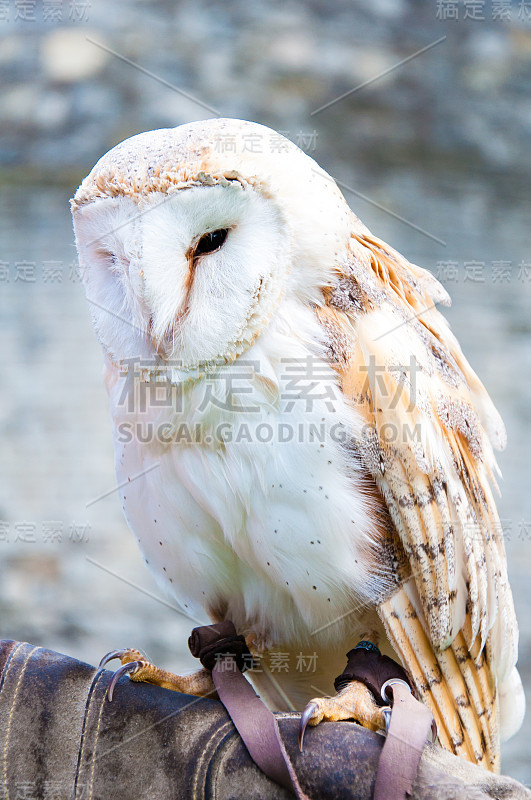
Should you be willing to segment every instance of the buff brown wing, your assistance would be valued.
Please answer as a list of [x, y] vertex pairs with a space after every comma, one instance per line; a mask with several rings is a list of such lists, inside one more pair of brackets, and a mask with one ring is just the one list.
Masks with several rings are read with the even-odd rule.
[[504, 447], [504, 426], [480, 381], [470, 367], [436, 304], [449, 302], [445, 291], [429, 273], [411, 264], [385, 244], [364, 231], [351, 237], [352, 258], [339, 272], [337, 284], [325, 293], [326, 305], [318, 311], [343, 390], [361, 412], [365, 421], [363, 437], [355, 443], [356, 454], [377, 485], [402, 543], [410, 570], [400, 587], [378, 608], [391, 643], [410, 673], [419, 692], [434, 712], [442, 745], [456, 753], [496, 771], [499, 767], [499, 728], [498, 687], [514, 670], [517, 651], [517, 627], [507, 573], [503, 540], [491, 487], [496, 485], [493, 447]]

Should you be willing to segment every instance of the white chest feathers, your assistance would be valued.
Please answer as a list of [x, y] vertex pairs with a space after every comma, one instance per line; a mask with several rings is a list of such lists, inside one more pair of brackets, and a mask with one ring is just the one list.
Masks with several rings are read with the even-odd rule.
[[[116, 469], [126, 517], [153, 572], [189, 614], [203, 618], [209, 614], [231, 617], [240, 630], [252, 630], [271, 643], [293, 641], [327, 623], [332, 618], [376, 601], [388, 578], [376, 559], [377, 523], [363, 474], [348, 445], [361, 435], [361, 417], [345, 401], [330, 365], [309, 346], [291, 341], [287, 356], [275, 356], [275, 350], [256, 343], [242, 359], [185, 382], [166, 366], [164, 376], [144, 373], [142, 363], [130, 364], [127, 374], [110, 365], [107, 381], [112, 407]], [[286, 342], [277, 351], [286, 353]]]

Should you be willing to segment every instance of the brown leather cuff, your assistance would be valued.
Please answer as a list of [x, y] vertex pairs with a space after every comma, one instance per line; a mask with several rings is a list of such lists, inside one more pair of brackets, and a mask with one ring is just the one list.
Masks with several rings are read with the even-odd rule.
[[374, 696], [377, 704], [381, 706], [388, 705], [388, 701], [382, 698], [381, 690], [385, 682], [391, 679], [399, 679], [405, 681], [414, 694], [413, 688], [406, 672], [399, 664], [389, 657], [381, 654], [378, 648], [370, 643], [361, 642], [358, 646], [347, 653], [348, 662], [344, 672], [335, 679], [334, 684], [335, 690], [339, 691], [352, 681], [358, 681], [364, 684], [370, 689]]
[[224, 654], [233, 656], [239, 669], [243, 672], [249, 665], [251, 654], [242, 635], [238, 635], [232, 621], [225, 621], [220, 623], [194, 628], [188, 640], [189, 649], [193, 656], [199, 659], [203, 667], [212, 671], [220, 656]]

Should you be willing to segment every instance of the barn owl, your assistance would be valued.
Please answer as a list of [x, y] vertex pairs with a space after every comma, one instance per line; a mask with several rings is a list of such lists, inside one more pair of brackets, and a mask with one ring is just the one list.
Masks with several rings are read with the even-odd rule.
[[[251, 680], [271, 708], [302, 709], [311, 700], [310, 722], [354, 718], [377, 729], [380, 711], [357, 682], [330, 698], [333, 678], [344, 669], [346, 651], [366, 638], [405, 667], [419, 695], [434, 714], [441, 746], [470, 761], [498, 770], [500, 738], [511, 736], [521, 724], [525, 701], [516, 667], [518, 635], [501, 530], [493, 496], [497, 468], [492, 450], [506, 443], [502, 421], [436, 305], [450, 303], [446, 292], [435, 278], [370, 233], [350, 209], [332, 178], [293, 143], [260, 124], [228, 119], [211, 119], [174, 128], [142, 133], [122, 142], [101, 158], [76, 192], [72, 207], [79, 261], [94, 327], [104, 353], [104, 371], [112, 415], [116, 473], [125, 516], [154, 575], [185, 612], [199, 621], [231, 619], [261, 660]], [[132, 650], [116, 651], [130, 677], [197, 694], [213, 691], [209, 673], [180, 676], [161, 671]]]

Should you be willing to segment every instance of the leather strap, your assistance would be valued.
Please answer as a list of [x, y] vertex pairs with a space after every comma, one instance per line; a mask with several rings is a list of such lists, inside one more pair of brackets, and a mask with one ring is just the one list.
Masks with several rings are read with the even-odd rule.
[[433, 716], [427, 707], [414, 698], [410, 690], [402, 684], [394, 683], [388, 687], [387, 691], [392, 692], [393, 702], [390, 721], [386, 738], [379, 761], [374, 790], [374, 800], [404, 800], [411, 794], [424, 746], [427, 740], [433, 721]]
[[302, 790], [280, 735], [276, 718], [266, 707], [237, 667], [232, 656], [224, 655], [215, 665], [212, 675], [219, 697], [232, 719], [253, 760], [266, 775], [295, 794], [299, 800], [310, 800]]
[[361, 642], [347, 653], [348, 662], [344, 672], [335, 679], [334, 684], [335, 690], [339, 691], [352, 681], [358, 681], [364, 684], [371, 690], [378, 705], [387, 705], [387, 701], [382, 698], [381, 693], [382, 686], [389, 680], [398, 678], [406, 682], [413, 691], [411, 682], [402, 666], [388, 656], [382, 655], [376, 646], [368, 642]]
[[251, 659], [251, 654], [242, 635], [237, 634], [234, 624], [229, 620], [193, 629], [188, 641], [189, 648], [193, 656], [199, 659], [204, 668], [212, 671], [217, 661], [222, 654], [230, 654], [235, 658], [239, 671], [245, 671], [247, 658]]
[[[295, 794], [298, 800], [310, 800], [302, 790], [280, 735], [276, 719], [263, 703], [242, 673], [236, 655], [226, 650], [229, 640], [236, 640], [236, 630], [231, 622], [226, 622], [193, 629], [188, 645], [193, 655], [199, 657], [206, 652], [210, 663], [213, 663], [212, 676], [218, 695], [230, 716], [253, 760], [262, 771], [273, 780]], [[219, 640], [219, 651], [216, 647], [216, 635]]]

